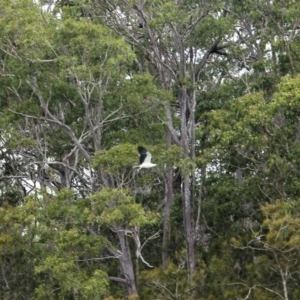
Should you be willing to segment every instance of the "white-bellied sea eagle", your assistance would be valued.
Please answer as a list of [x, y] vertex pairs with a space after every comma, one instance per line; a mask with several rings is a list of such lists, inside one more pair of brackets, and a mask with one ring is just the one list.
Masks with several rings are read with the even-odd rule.
[[143, 168], [151, 168], [157, 165], [158, 164], [155, 164], [151, 163], [151, 160], [152, 156], [150, 152], [146, 150], [147, 149], [141, 146], [137, 146], [139, 147], [137, 149], [140, 155], [140, 165], [135, 167], [135, 168], [139, 168], [138, 171], [139, 171]]

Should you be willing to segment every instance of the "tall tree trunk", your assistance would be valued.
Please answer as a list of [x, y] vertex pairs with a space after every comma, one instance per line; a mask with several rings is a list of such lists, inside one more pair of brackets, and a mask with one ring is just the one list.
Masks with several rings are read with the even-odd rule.
[[186, 240], [187, 254], [187, 260], [188, 270], [190, 278], [193, 274], [195, 270], [195, 231], [193, 223], [193, 210], [191, 201], [190, 188], [189, 190], [190, 184], [190, 178], [189, 174], [185, 174], [183, 177], [183, 192], [182, 190], [183, 200], [184, 220]]
[[[159, 17], [154, 12], [160, 7], [152, 1], [132, 1], [105, 1], [110, 6], [109, 15], [109, 23], [120, 35], [126, 35], [127, 40], [141, 51], [147, 59], [147, 67], [159, 80], [161, 88], [172, 92], [175, 86], [180, 92], [177, 99], [180, 105], [180, 129], [173, 126], [174, 113], [170, 108], [169, 104], [166, 105], [166, 122], [173, 143], [181, 146], [184, 160], [195, 160], [195, 117], [195, 92], [186, 89], [195, 89], [195, 85], [199, 80], [199, 75], [208, 59], [211, 53], [216, 53], [218, 44], [222, 38], [217, 38], [199, 61], [199, 53], [189, 38], [198, 24], [202, 22], [213, 8], [209, 1], [195, 6], [195, 10], [191, 11], [189, 6], [176, 1], [169, 3], [175, 6], [178, 11], [184, 9], [192, 15], [181, 20], [180, 25], [172, 21], [166, 21], [165, 26], [161, 26]], [[195, 254], [196, 236], [194, 206], [194, 188], [195, 178], [192, 168], [182, 171], [182, 190], [184, 223], [187, 252], [188, 268], [190, 279], [195, 269]], [[167, 266], [168, 253], [167, 252], [168, 238], [170, 230], [169, 225], [170, 214], [173, 198], [171, 185], [173, 180], [171, 169], [167, 168], [166, 177], [165, 205], [164, 218], [163, 252], [162, 257], [164, 270]], [[141, 25], [142, 31], [134, 26], [135, 22]], [[187, 49], [190, 50], [190, 61], [187, 61]], [[186, 74], [189, 67], [190, 74]], [[178, 138], [178, 129], [181, 133]], [[158, 21], [158, 26], [153, 25]], [[169, 32], [164, 32], [167, 27]]]
[[[193, 206], [190, 187], [191, 187], [190, 176], [190, 170], [184, 170], [182, 186], [183, 208], [185, 234], [186, 236], [187, 258], [187, 262], [189, 275], [190, 279], [195, 269], [195, 233], [193, 213]], [[191, 112], [188, 112], [188, 95], [186, 89], [182, 87], [181, 94], [181, 137], [183, 153], [183, 159], [190, 159], [189, 150], [189, 137], [187, 128], [188, 114]]]
[[125, 278], [126, 278], [128, 294], [129, 296], [133, 295], [137, 295], [137, 290], [136, 286], [135, 277], [132, 260], [127, 238], [124, 231], [122, 230], [117, 232], [120, 244], [121, 250], [121, 255], [120, 260], [124, 274]]
[[[167, 270], [168, 266], [169, 250], [169, 242], [171, 229], [170, 224], [170, 218], [174, 195], [173, 192], [173, 167], [169, 165], [167, 168], [165, 186], [165, 202], [163, 218], [163, 241], [162, 260], [163, 270]], [[172, 139], [171, 137], [171, 133], [168, 128], [166, 133], [167, 137], [167, 148], [168, 150], [171, 146]]]

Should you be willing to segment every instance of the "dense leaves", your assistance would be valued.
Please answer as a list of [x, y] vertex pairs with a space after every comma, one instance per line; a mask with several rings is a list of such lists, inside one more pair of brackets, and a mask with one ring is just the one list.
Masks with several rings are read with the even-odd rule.
[[[0, 299], [295, 299], [299, 299], [299, 185], [300, 147], [299, 1], [128, 1], [116, 0], [62, 1], [0, 0], [0, 116]], [[141, 144], [152, 153], [152, 160], [157, 166], [151, 169], [136, 170], [139, 160], [137, 148]]]

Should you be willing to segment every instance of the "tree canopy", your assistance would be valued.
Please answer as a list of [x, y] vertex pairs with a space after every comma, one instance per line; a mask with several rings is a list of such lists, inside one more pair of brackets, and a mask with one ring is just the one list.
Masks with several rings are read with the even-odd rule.
[[[66, 1], [0, 0], [0, 168], [0, 298], [5, 299], [218, 299], [300, 299], [298, 262], [300, 225], [299, 194], [300, 113], [299, 1], [242, 1], [108, 0]], [[139, 145], [151, 152], [156, 167], [137, 172]]]

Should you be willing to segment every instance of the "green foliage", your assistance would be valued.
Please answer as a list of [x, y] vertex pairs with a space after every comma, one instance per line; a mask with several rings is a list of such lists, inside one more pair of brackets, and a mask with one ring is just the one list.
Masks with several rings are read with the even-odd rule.
[[129, 144], [120, 144], [104, 152], [99, 152], [95, 153], [94, 161], [93, 165], [95, 168], [102, 167], [110, 173], [114, 173], [120, 169], [125, 169], [128, 167], [132, 167], [135, 163], [137, 166], [138, 157], [137, 146]]
[[95, 210], [96, 220], [102, 225], [110, 226], [115, 227], [121, 226], [125, 228], [136, 226], [142, 226], [156, 224], [158, 215], [153, 214], [150, 212], [146, 213], [144, 209], [141, 204], [135, 203], [134, 199], [130, 194], [129, 190], [123, 189], [110, 189], [102, 189], [100, 192], [93, 195], [92, 199]]
[[[253, 181], [255, 176], [268, 176], [268, 182], [272, 182], [275, 177], [269, 177], [274, 175], [280, 183], [282, 187], [277, 187], [278, 194], [275, 198], [281, 198], [283, 194], [290, 191], [293, 196], [295, 187], [293, 180], [289, 181], [288, 179], [297, 161], [298, 144], [296, 136], [297, 136], [297, 124], [296, 117], [292, 111], [296, 111], [299, 103], [298, 99], [297, 90], [299, 78], [287, 78], [278, 86], [278, 90], [271, 101], [265, 101], [262, 94], [251, 94], [238, 99], [232, 102], [228, 110], [217, 110], [210, 113], [209, 116], [210, 120], [208, 128], [211, 138], [210, 142], [216, 144], [217, 148], [213, 146], [207, 150], [204, 157], [210, 160], [218, 161], [218, 157], [223, 156], [221, 167], [228, 169], [232, 165], [232, 172], [236, 169], [234, 166], [238, 166], [247, 169], [243, 172], [245, 181], [249, 174], [249, 180]], [[262, 190], [267, 189], [267, 182], [266, 185], [261, 184]]]
[[[298, 263], [299, 225], [299, 209], [295, 209], [295, 211], [290, 211], [290, 207], [295, 205], [299, 207], [299, 199], [286, 202], [281, 200], [273, 204], [267, 204], [262, 207], [262, 211], [264, 216], [264, 220], [262, 224], [262, 229], [264, 234], [256, 233], [254, 239], [249, 243], [253, 249], [261, 249], [261, 253], [253, 263], [253, 265], [248, 264], [247, 268], [249, 273], [253, 278], [252, 280], [258, 285], [256, 295], [261, 295], [262, 299], [267, 299], [275, 294], [284, 296], [283, 290], [275, 285], [270, 288], [269, 282], [280, 282], [287, 292], [286, 297], [299, 298], [299, 291], [296, 283], [299, 279], [296, 271], [299, 267]], [[293, 280], [287, 280], [292, 276]]]
[[[238, 295], [245, 297], [249, 293], [261, 299], [269, 299], [273, 294], [283, 295], [283, 287], [274, 287], [274, 282], [283, 282], [297, 267], [298, 220], [299, 208], [298, 200], [291, 200], [298, 196], [298, 185], [294, 180], [298, 175], [297, 169], [298, 161], [298, 121], [296, 115], [297, 108], [299, 103], [298, 98], [299, 77], [288, 77], [283, 79], [272, 98], [266, 100], [261, 93], [248, 95], [230, 102], [226, 109], [213, 111], [206, 115], [208, 119], [207, 134], [210, 138], [208, 145], [213, 146], [205, 151], [203, 159], [214, 163], [205, 181], [205, 197], [210, 200], [203, 203], [202, 210], [209, 225], [217, 230], [223, 236], [210, 243], [209, 249], [213, 254], [221, 248], [225, 251], [219, 258], [214, 257], [202, 251], [209, 267], [208, 278], [212, 275], [216, 283], [216, 275], [220, 274], [220, 281], [214, 286], [206, 282], [206, 288], [215, 292], [206, 292], [214, 299], [234, 298]], [[288, 283], [289, 294], [298, 299], [295, 281]], [[241, 168], [242, 180], [239, 184], [235, 177], [237, 167]], [[262, 207], [262, 212], [258, 210], [261, 205], [269, 201], [273, 202]], [[222, 264], [224, 269], [228, 273], [222, 273]]]
[[169, 164], [173, 166], [179, 166], [179, 165], [181, 162], [182, 154], [182, 150], [179, 146], [175, 145], [172, 145], [172, 146], [161, 154], [159, 158], [163, 164]]
[[168, 263], [168, 270], [164, 271], [160, 268], [155, 269], [151, 271], [143, 272], [140, 278], [140, 284], [142, 287], [141, 294], [140, 296], [144, 299], [153, 299], [155, 298], [160, 299], [164, 299], [168, 298], [173, 299], [184, 299], [189, 293], [191, 287], [187, 281], [186, 270], [180, 269], [172, 263]]
[[[87, 206], [83, 209], [84, 200], [76, 199], [72, 191], [64, 190], [55, 197], [45, 194], [38, 197], [29, 197], [22, 207], [10, 208], [12, 207], [2, 208], [1, 221], [4, 231], [12, 237], [12, 229], [15, 233], [13, 238], [5, 238], [5, 233], [1, 239], [1, 255], [5, 267], [8, 257], [8, 252], [13, 256], [12, 248], [19, 252], [25, 245], [24, 255], [20, 256], [23, 261], [23, 268], [28, 268], [28, 277], [23, 278], [32, 282], [30, 286], [35, 288], [35, 299], [41, 299], [57, 297], [61, 298], [73, 296], [83, 299], [102, 299], [106, 293], [108, 285], [105, 267], [93, 262], [93, 257], [97, 257], [104, 246], [103, 238], [99, 236], [88, 235], [86, 228], [90, 213]], [[9, 284], [20, 265], [16, 263], [12, 270], [12, 274], [6, 274]], [[15, 247], [18, 240], [19, 247]]]
[[[0, 146], [0, 229], [1, 299], [123, 299], [126, 295], [123, 285], [108, 284], [107, 275], [125, 277], [121, 258], [107, 259], [113, 253], [119, 253], [120, 241], [116, 236], [123, 232], [135, 265], [138, 293], [130, 295], [130, 299], [189, 299], [272, 299], [285, 297], [283, 286], [286, 277], [288, 298], [300, 299], [298, 285], [299, 204], [300, 180], [298, 172], [300, 163], [299, 122], [300, 78], [298, 21], [299, 1], [201, 1], [146, 1], [142, 7], [135, 1], [74, 1], [59, 1], [52, 13], [42, 12], [40, 5], [30, 0], [0, 1], [0, 59], [1, 63], [0, 86], [1, 139]], [[171, 105], [174, 130], [180, 132], [180, 114], [193, 112], [181, 112], [179, 102], [184, 87], [188, 95], [196, 94], [196, 133], [196, 159], [182, 158], [182, 147], [173, 145], [165, 151], [166, 124], [165, 105]], [[197, 227], [196, 268], [193, 279], [188, 280], [181, 190], [182, 174], [196, 174], [193, 196], [193, 218]], [[175, 166], [173, 179], [174, 198], [171, 210], [168, 252], [170, 261], [165, 271], [161, 266], [162, 238], [161, 229], [165, 217], [167, 169]], [[132, 167], [138, 164], [136, 145], [145, 145], [153, 155], [156, 168], [135, 173]], [[138, 262], [134, 234], [139, 234], [144, 254], [155, 268], [150, 269]], [[197, 75], [200, 84], [195, 84], [193, 76], [199, 62], [209, 49], [212, 53]], [[116, 6], [121, 15], [117, 23], [112, 14]], [[66, 173], [70, 182], [62, 184]], [[59, 20], [55, 15], [59, 10], [62, 16]], [[210, 47], [221, 38], [215, 49]], [[139, 21], [148, 22], [140, 27]]]

